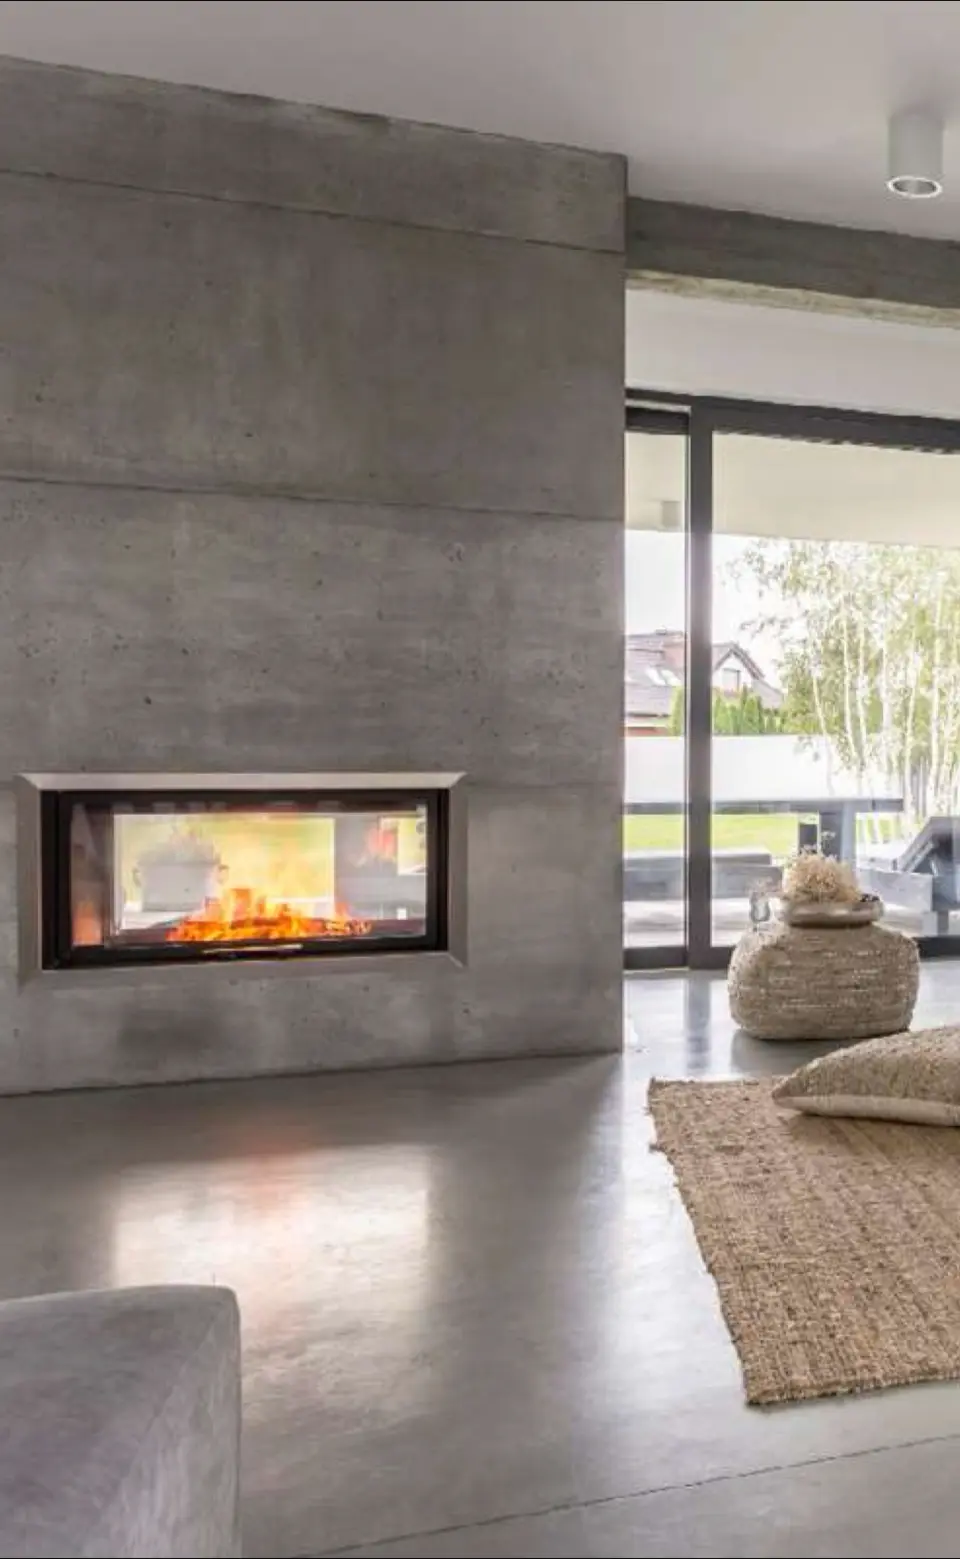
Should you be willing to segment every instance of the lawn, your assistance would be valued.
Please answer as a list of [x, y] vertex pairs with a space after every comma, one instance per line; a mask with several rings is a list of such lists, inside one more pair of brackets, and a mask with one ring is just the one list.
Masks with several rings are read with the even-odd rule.
[[[713, 849], [760, 848], [768, 850], [774, 858], [780, 860], [795, 853], [797, 848], [797, 825], [802, 820], [816, 822], [815, 818], [789, 814], [722, 814], [714, 817], [712, 839]], [[683, 847], [683, 820], [681, 816], [628, 816], [624, 818], [624, 850], [656, 849], [681, 851]], [[893, 839], [901, 837], [903, 831], [902, 818], [885, 814], [873, 819], [861, 815], [857, 821], [858, 841], [862, 847], [871, 838]]]
[[[787, 814], [722, 814], [713, 819], [713, 845], [714, 849], [759, 848], [768, 850], [774, 858], [781, 859], [796, 852], [798, 816]], [[624, 818], [624, 846], [626, 850], [655, 849], [680, 851], [683, 847], [683, 820], [681, 816], [629, 816]]]

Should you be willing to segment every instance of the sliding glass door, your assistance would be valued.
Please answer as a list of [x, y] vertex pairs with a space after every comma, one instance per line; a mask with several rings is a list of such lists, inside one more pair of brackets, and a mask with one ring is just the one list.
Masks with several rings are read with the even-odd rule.
[[687, 427], [684, 415], [634, 412], [626, 439], [625, 662], [624, 941], [628, 967], [683, 965], [687, 960], [686, 751], [685, 733], [687, 670]]
[[[629, 963], [721, 967], [748, 920], [752, 893], [778, 891], [784, 862], [799, 849], [815, 846], [854, 863], [864, 887], [884, 897], [889, 922], [917, 937], [923, 953], [960, 953], [960, 427], [815, 410], [696, 401], [669, 409], [670, 431], [637, 426], [628, 435], [625, 937]], [[672, 674], [666, 729], [641, 730], [641, 704], [655, 702], [645, 685]]]

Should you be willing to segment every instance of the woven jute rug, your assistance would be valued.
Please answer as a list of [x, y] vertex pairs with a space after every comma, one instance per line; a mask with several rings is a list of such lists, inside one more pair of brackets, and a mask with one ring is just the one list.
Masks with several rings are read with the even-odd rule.
[[779, 1111], [771, 1100], [771, 1083], [653, 1082], [650, 1098], [658, 1145], [671, 1161], [706, 1264], [716, 1281], [723, 1313], [741, 1362], [748, 1402], [766, 1404], [960, 1377], [960, 1129], [796, 1116]]

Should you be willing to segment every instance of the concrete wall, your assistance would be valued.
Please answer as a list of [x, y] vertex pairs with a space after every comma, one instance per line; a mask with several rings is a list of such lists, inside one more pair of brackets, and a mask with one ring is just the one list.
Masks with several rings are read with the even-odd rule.
[[[620, 1044], [620, 767], [622, 552], [623, 174], [618, 159], [194, 90], [0, 62], [0, 781], [0, 1089], [16, 1090], [612, 1048]], [[401, 959], [374, 975], [318, 969], [308, 977], [234, 981], [220, 968], [201, 984], [145, 975], [135, 983], [57, 990], [55, 978], [17, 990], [11, 777], [22, 770], [124, 770], [466, 770], [469, 782], [469, 966]]]

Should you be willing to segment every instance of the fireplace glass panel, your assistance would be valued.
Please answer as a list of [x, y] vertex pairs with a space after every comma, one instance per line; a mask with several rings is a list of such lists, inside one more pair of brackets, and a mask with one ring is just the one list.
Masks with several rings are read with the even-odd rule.
[[52, 962], [98, 962], [115, 959], [260, 955], [287, 952], [315, 953], [440, 946], [438, 797], [319, 798], [311, 796], [256, 800], [231, 796], [194, 798], [156, 795], [143, 798], [61, 796], [58, 817], [55, 942], [61, 955]]

